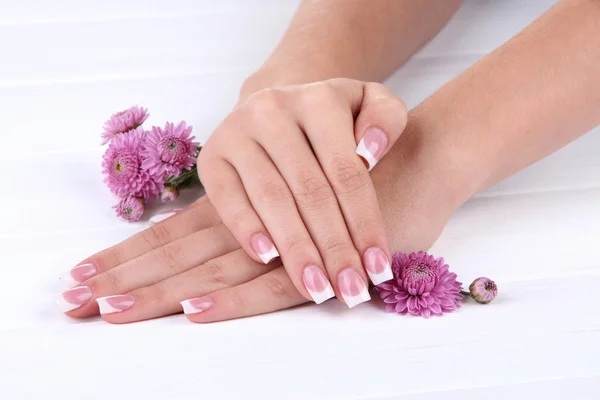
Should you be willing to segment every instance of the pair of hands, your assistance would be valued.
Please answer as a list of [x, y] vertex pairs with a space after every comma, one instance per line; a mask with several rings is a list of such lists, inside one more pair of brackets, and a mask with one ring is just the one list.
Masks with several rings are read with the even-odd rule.
[[78, 318], [101, 314], [107, 321], [117, 323], [132, 322], [178, 313], [182, 305], [189, 319], [196, 322], [212, 322], [280, 310], [312, 300], [319, 303], [335, 295], [351, 307], [369, 299], [367, 275], [377, 284], [390, 278], [389, 263], [391, 252], [388, 234], [392, 233], [394, 245], [406, 250], [429, 247], [437, 237], [451, 212], [439, 202], [427, 200], [434, 198], [429, 171], [422, 163], [420, 138], [408, 138], [400, 158], [372, 178], [357, 153], [364, 158], [369, 169], [383, 157], [404, 130], [407, 118], [405, 104], [382, 85], [340, 79], [258, 92], [233, 111], [205, 145], [199, 159], [199, 170], [208, 195], [185, 210], [111, 248], [89, 257], [69, 273], [78, 286], [63, 293], [61, 300], [67, 315]]

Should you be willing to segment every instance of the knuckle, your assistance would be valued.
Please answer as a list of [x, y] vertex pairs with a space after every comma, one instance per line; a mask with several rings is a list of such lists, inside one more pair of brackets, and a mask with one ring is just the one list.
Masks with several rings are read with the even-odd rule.
[[335, 191], [342, 194], [350, 194], [364, 189], [369, 185], [370, 178], [366, 169], [358, 167], [354, 162], [339, 157], [332, 162], [333, 170], [333, 182]]
[[243, 231], [251, 226], [252, 222], [250, 222], [254, 220], [254, 215], [252, 210], [248, 208], [243, 208], [239, 209], [231, 210], [228, 216], [229, 221], [228, 222], [230, 226]]
[[346, 253], [350, 254], [353, 250], [353, 249], [348, 240], [338, 236], [334, 236], [329, 238], [324, 241], [322, 246], [324, 254], [330, 254], [328, 255], [337, 254], [346, 254]]
[[262, 283], [270, 295], [275, 298], [281, 298], [286, 296], [287, 294], [286, 286], [283, 283], [279, 278], [272, 276], [268, 277], [264, 277]]
[[339, 102], [339, 96], [337, 88], [328, 81], [325, 81], [311, 86], [304, 91], [303, 95], [305, 102], [314, 107], [320, 107], [323, 105], [328, 105], [335, 104]]
[[170, 230], [166, 228], [165, 224], [158, 224], [150, 228], [140, 232], [140, 238], [149, 245], [151, 249], [156, 249], [160, 247], [164, 244], [172, 241], [172, 236]]
[[230, 302], [233, 309], [242, 314], [246, 313], [247, 307], [247, 301], [245, 297], [240, 293], [236, 290], [231, 290], [228, 296]]
[[207, 279], [210, 285], [219, 289], [232, 286], [228, 282], [224, 269], [224, 265], [215, 259], [214, 259], [207, 262], [202, 266], [206, 274]]
[[267, 115], [277, 111], [283, 110], [285, 107], [285, 94], [280, 90], [271, 88], [267, 88], [257, 92], [250, 96], [246, 103], [241, 110], [244, 114], [248, 114], [251, 117], [257, 117], [261, 119]]
[[139, 296], [143, 296], [150, 302], [154, 304], [167, 304], [171, 297], [168, 292], [170, 292], [166, 286], [163, 282], [159, 282], [149, 287], [145, 288], [144, 293]]
[[374, 216], [364, 217], [366, 216], [361, 216], [360, 218], [356, 218], [348, 223], [352, 226], [352, 233], [358, 236], [363, 237], [367, 236], [376, 243], [382, 243], [385, 238], [381, 238], [379, 234], [374, 234], [374, 232], [379, 232], [380, 230], [376, 221]]
[[312, 176], [308, 176], [300, 179], [299, 182], [298, 187], [293, 194], [300, 204], [309, 206], [312, 205], [317, 205], [321, 204], [327, 200], [333, 198], [333, 192], [329, 184], [322, 179]]
[[303, 236], [289, 236], [284, 238], [284, 246], [287, 252], [294, 254], [306, 254], [308, 248], [315, 247], [312, 241], [309, 237]]
[[348, 78], [338, 77], [336, 78], [332, 78], [325, 81], [327, 83], [334, 87], [339, 87], [347, 85], [351, 83], [356, 82], [355, 80]]
[[263, 202], [269, 205], [277, 204], [289, 201], [290, 194], [288, 188], [281, 184], [277, 184], [268, 182], [264, 182], [261, 186], [261, 193], [260, 197]]
[[157, 258], [160, 264], [170, 269], [175, 273], [179, 273], [181, 268], [182, 262], [183, 257], [182, 256], [183, 251], [180, 246], [176, 245], [172, 245], [170, 246], [162, 246], [155, 250]]

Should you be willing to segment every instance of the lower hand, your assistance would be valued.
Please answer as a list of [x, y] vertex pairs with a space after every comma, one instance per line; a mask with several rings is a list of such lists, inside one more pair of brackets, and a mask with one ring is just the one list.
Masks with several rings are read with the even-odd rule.
[[[98, 306], [94, 300], [100, 298], [102, 317], [110, 323], [126, 323], [160, 317], [181, 312], [183, 301], [189, 319], [195, 322], [212, 322], [260, 314], [287, 308], [306, 302], [306, 298], [297, 290], [286, 272], [278, 261], [267, 265], [250, 259], [222, 223], [208, 199], [203, 197], [184, 211], [138, 234], [115, 246], [91, 256], [74, 268], [71, 274], [79, 283], [79, 288], [60, 297], [69, 300], [67, 315], [78, 319], [99, 314]], [[452, 184], [457, 177], [446, 175], [448, 169], [447, 154], [427, 133], [408, 129], [388, 157], [373, 171], [372, 177], [393, 249], [407, 252], [428, 249], [438, 236], [452, 213], [470, 194], [462, 192], [460, 186]]]

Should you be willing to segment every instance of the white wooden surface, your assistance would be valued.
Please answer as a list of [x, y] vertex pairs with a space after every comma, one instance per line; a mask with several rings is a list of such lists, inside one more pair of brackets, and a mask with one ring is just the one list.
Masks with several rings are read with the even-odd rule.
[[[501, 296], [490, 306], [465, 305], [458, 313], [428, 320], [387, 315], [375, 303], [348, 310], [335, 302], [248, 319], [202, 326], [191, 324], [180, 316], [123, 326], [111, 326], [98, 319], [83, 322], [70, 320], [57, 312], [53, 303], [61, 288], [57, 277], [85, 256], [110, 245], [143, 228], [143, 224], [128, 224], [115, 219], [111, 206], [115, 201], [101, 183], [99, 133], [103, 119], [118, 109], [138, 103], [151, 108], [150, 123], [183, 119], [194, 125], [197, 135], [205, 139], [232, 105], [244, 76], [261, 63], [278, 39], [299, 1], [294, 0], [148, 0], [142, 1], [0, 0], [0, 166], [4, 185], [0, 201], [0, 399], [405, 399], [424, 400], [453, 399], [600, 398], [600, 257], [600, 131], [593, 132], [549, 158], [480, 195], [459, 210], [432, 251], [445, 257], [464, 282], [483, 274], [498, 281]], [[388, 82], [412, 106], [549, 8], [553, 1], [468, 0], [448, 27]]]

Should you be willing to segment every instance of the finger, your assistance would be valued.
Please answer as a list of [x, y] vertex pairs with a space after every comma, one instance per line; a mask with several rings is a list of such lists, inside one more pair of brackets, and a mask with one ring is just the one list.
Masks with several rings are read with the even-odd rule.
[[[363, 91], [362, 83], [348, 80], [341, 95], [336, 86], [325, 85], [315, 86], [311, 96], [303, 100], [304, 104], [296, 102], [295, 111], [300, 117], [299, 121], [305, 132], [335, 194], [354, 245], [362, 257], [363, 265], [373, 283], [378, 284], [393, 277], [390, 264], [391, 254], [389, 242], [373, 184], [367, 171], [359, 158], [355, 155], [354, 120], [353, 112], [361, 102]], [[351, 276], [339, 276], [337, 280], [343, 280], [338, 285], [344, 284], [347, 290], [366, 299], [368, 295], [366, 288], [358, 289], [359, 279]], [[320, 110], [327, 104], [343, 103], [347, 105], [330, 108], [327, 118], [320, 118]], [[305, 103], [310, 103], [313, 107], [305, 107]]]
[[[303, 272], [306, 268], [312, 282], [319, 282], [320, 297], [315, 298], [319, 303], [334, 296], [333, 290], [323, 269], [323, 263], [316, 247], [300, 216], [290, 189], [273, 163], [262, 147], [255, 142], [251, 142], [244, 150], [236, 154], [229, 154], [233, 158], [226, 160], [234, 166], [242, 181], [252, 207], [263, 222], [281, 256], [282, 261], [288, 271], [292, 271], [291, 276], [292, 282], [307, 299], [313, 299], [303, 282]], [[247, 241], [255, 235], [255, 231], [238, 232], [238, 237], [245, 237]], [[239, 228], [232, 225], [229, 229], [234, 231]]]
[[181, 303], [187, 318], [192, 322], [203, 323], [222, 321], [274, 312], [302, 304], [307, 301], [298, 291], [295, 287], [285, 269], [280, 267], [243, 284], [219, 290], [204, 297], [189, 299]]
[[[69, 316], [77, 318], [87, 317], [98, 313], [98, 307], [93, 300], [108, 296], [125, 293], [141, 287], [147, 286], [166, 279], [190, 269], [238, 248], [237, 241], [222, 224], [192, 234], [164, 245], [116, 267], [99, 274], [83, 282], [72, 290], [68, 290], [59, 297], [67, 302], [62, 302]], [[85, 290], [85, 297], [78, 301], [73, 297], [74, 293], [79, 296], [83, 295]]]
[[160, 282], [119, 295], [110, 297], [104, 300], [101, 307], [102, 317], [109, 323], [127, 323], [156, 318], [182, 312], [181, 302], [187, 299], [204, 296], [216, 291], [242, 284], [258, 277], [281, 265], [279, 261], [268, 265], [256, 262], [248, 257], [241, 248], [225, 255], [210, 260], [204, 264]]
[[131, 260], [143, 254], [158, 248], [170, 242], [186, 236], [192, 233], [219, 224], [219, 219], [217, 214], [205, 195], [184, 211], [177, 213], [164, 221], [136, 234], [122, 242], [87, 258], [74, 267], [66, 276], [67, 285], [74, 286], [94, 276]]
[[[280, 256], [261, 220], [253, 208], [247, 195], [243, 184], [234, 167], [219, 156], [209, 151], [203, 151], [204, 156], [200, 162], [201, 178], [208, 196], [210, 197], [225, 226], [228, 227], [240, 245], [253, 260], [266, 264]], [[249, 145], [241, 145], [240, 148], [245, 152]]]
[[331, 81], [331, 84], [346, 94], [351, 103], [350, 106], [355, 117], [354, 132], [357, 146], [355, 151], [363, 160], [370, 171], [385, 155], [399, 138], [406, 126], [408, 117], [407, 110], [405, 103], [383, 84], [377, 83], [367, 83], [344, 79]]
[[[289, 187], [303, 222], [320, 253], [328, 276], [332, 278], [333, 287], [338, 298], [351, 307], [370, 299], [367, 284], [367, 276], [362, 266], [360, 255], [355, 248], [347, 228], [335, 194], [317, 160], [304, 133], [299, 129], [295, 122], [280, 115], [273, 115], [268, 118], [269, 126], [252, 133], [268, 154]], [[305, 267], [309, 264], [296, 265], [283, 263], [293, 282], [295, 277], [302, 278], [305, 287], [315, 302], [319, 303], [334, 295], [329, 284], [324, 285], [326, 277], [316, 267]], [[360, 286], [361, 290], [350, 290], [348, 285], [341, 286], [340, 283], [350, 281]], [[264, 104], [260, 109], [276, 108], [273, 104]], [[336, 105], [335, 100], [329, 104], [329, 110]], [[276, 132], [286, 132], [286, 135], [277, 135]], [[298, 265], [305, 270], [297, 270]]]

